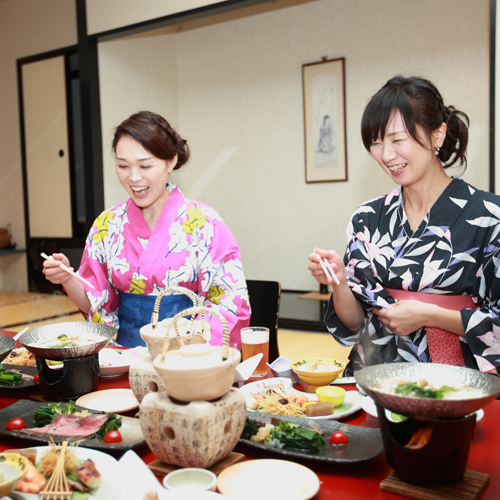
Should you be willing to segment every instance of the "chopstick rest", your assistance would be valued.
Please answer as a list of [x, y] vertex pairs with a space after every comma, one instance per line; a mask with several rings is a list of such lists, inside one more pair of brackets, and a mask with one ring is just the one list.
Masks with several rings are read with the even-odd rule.
[[[94, 286], [88, 281], [73, 271], [61, 262], [60, 261], [59, 267], [70, 274], [86, 284], [94, 290]], [[40, 254], [44, 259], [49, 260], [56, 260], [52, 257], [54, 256], [49, 256], [43, 252]]]

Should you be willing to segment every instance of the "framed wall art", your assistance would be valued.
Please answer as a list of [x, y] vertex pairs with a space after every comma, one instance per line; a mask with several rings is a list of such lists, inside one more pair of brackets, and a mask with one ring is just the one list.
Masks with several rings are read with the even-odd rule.
[[302, 65], [304, 114], [305, 150], [306, 183], [348, 181], [346, 131], [345, 76], [345, 57], [331, 60], [323, 60], [319, 62]]

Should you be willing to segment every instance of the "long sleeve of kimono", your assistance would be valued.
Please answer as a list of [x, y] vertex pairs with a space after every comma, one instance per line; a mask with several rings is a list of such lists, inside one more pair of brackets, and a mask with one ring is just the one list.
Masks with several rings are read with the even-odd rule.
[[[241, 346], [240, 333], [241, 328], [247, 327], [249, 323], [250, 309], [245, 277], [243, 271], [239, 249], [231, 233], [223, 221], [219, 221], [214, 226], [214, 233], [204, 255], [201, 251], [199, 256], [200, 266], [198, 277], [199, 287], [198, 294], [204, 298], [204, 305], [208, 307], [215, 307], [226, 319], [230, 333], [230, 346]], [[210, 343], [214, 345], [221, 345], [223, 333], [219, 319], [211, 318], [211, 329], [212, 333]]]

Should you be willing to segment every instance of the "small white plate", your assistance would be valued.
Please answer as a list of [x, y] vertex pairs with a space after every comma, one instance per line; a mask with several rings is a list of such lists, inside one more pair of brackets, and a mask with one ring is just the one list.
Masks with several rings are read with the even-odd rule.
[[[115, 495], [111, 483], [111, 479], [116, 472], [117, 460], [109, 454], [95, 450], [82, 447], [77, 447], [74, 451], [77, 458], [82, 460], [91, 459], [95, 464], [98, 470], [103, 477], [104, 481], [98, 490], [91, 496], [92, 500], [108, 500], [115, 499]], [[10, 494], [14, 500], [39, 500], [39, 494], [22, 493], [16, 490]], [[31, 448], [37, 450], [37, 463], [42, 457], [50, 448], [49, 445]]]
[[320, 482], [316, 474], [308, 468], [297, 463], [284, 460], [268, 459], [256, 459], [235, 464], [222, 471], [218, 477], [217, 485], [218, 491], [224, 495], [241, 495], [247, 498], [261, 498], [264, 490], [266, 498], [292, 498], [296, 500], [307, 500], [313, 498], [319, 490]]
[[116, 377], [128, 372], [133, 359], [130, 357], [125, 357], [114, 349], [106, 348], [99, 352], [99, 360], [100, 376], [107, 377]]
[[[362, 405], [362, 409], [367, 413], [376, 418], [378, 418], [378, 415], [376, 405], [374, 401], [371, 397], [367, 396], [363, 398]], [[394, 419], [391, 411], [386, 409], [385, 412], [386, 417], [389, 421], [398, 422], [398, 420]], [[478, 422], [482, 419], [484, 415], [484, 411], [481, 409], [476, 412], [476, 422]]]
[[82, 396], [76, 400], [76, 405], [93, 410], [114, 413], [124, 413], [138, 408], [139, 404], [133, 393], [130, 389], [111, 389], [107, 390], [97, 391]]
[[[299, 391], [292, 387], [292, 379], [282, 378], [271, 378], [260, 381], [249, 383], [240, 388], [243, 393], [248, 392], [255, 394], [260, 392], [270, 385], [275, 384], [282, 385], [284, 392], [289, 393], [294, 393], [305, 396], [311, 401], [318, 401], [317, 395], [313, 393], [308, 393]], [[361, 409], [361, 405], [363, 398], [359, 392], [354, 391], [346, 391], [346, 395], [344, 401], [340, 407], [335, 408], [334, 414], [314, 417], [303, 417], [312, 420], [338, 420], [346, 417]], [[247, 412], [250, 412], [254, 415], [258, 415], [259, 412], [247, 408]], [[344, 405], [345, 410], [341, 407]]]

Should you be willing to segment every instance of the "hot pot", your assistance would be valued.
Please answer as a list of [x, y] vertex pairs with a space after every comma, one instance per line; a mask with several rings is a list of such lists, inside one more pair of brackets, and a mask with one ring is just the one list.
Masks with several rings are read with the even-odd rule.
[[[500, 393], [500, 378], [465, 367], [427, 363], [392, 363], [365, 368], [355, 373], [355, 379], [361, 387], [376, 403], [386, 456], [388, 463], [402, 479], [411, 483], [424, 481], [437, 482], [448, 481], [461, 478], [465, 472], [476, 421], [475, 412], [493, 401]], [[382, 392], [378, 389], [382, 380], [388, 378], [403, 378], [417, 382], [422, 379], [441, 385], [459, 386], [464, 385], [483, 390], [485, 394], [471, 399], [449, 400], [408, 397]], [[395, 422], [387, 418], [385, 409], [409, 418], [400, 422]]]
[[[68, 322], [39, 327], [27, 332], [20, 337], [19, 341], [26, 349], [34, 354], [40, 381], [40, 388], [43, 396], [48, 399], [57, 401], [73, 399], [83, 395], [97, 390], [99, 371], [98, 353], [107, 345], [116, 334], [116, 329], [112, 326], [98, 323], [78, 322]], [[84, 346], [58, 348], [52, 348], [35, 345], [42, 340], [54, 338], [63, 333], [70, 334], [77, 334], [84, 336], [88, 334], [98, 339]], [[46, 360], [62, 361], [62, 367], [51, 368]]]
[[0, 335], [0, 362], [1, 362], [8, 356], [15, 346], [16, 342], [13, 338], [10, 337], [5, 335]]

